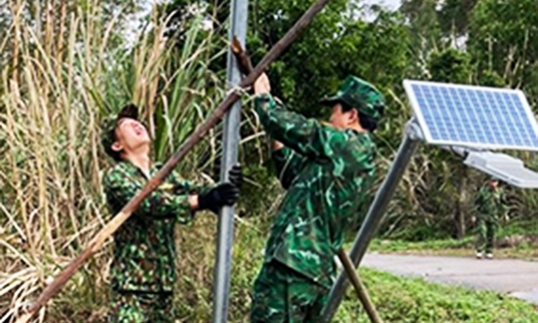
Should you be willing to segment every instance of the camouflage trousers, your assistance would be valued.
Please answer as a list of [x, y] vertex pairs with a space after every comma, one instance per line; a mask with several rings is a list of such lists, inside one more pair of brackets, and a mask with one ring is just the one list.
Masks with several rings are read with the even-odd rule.
[[326, 303], [328, 297], [329, 289], [315, 283], [310, 279], [291, 269], [277, 261], [264, 264], [254, 284], [252, 297], [253, 301], [251, 312], [251, 323], [316, 323], [321, 321], [322, 311]]
[[497, 229], [498, 225], [497, 220], [493, 218], [489, 217], [482, 216], [477, 218], [476, 227], [476, 238], [475, 247], [477, 252], [483, 252], [490, 253], [493, 251], [494, 245], [495, 233]]
[[117, 292], [113, 290], [112, 295], [111, 313], [110, 311], [107, 323], [171, 323], [175, 322], [172, 304], [172, 292], [160, 293], [154, 293], [127, 291]]

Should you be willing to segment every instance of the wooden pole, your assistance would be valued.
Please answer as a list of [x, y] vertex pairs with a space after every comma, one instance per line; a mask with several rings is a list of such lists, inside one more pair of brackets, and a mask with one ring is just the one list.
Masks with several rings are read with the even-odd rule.
[[369, 297], [368, 293], [365, 287], [362, 283], [357, 272], [356, 272], [352, 262], [345, 250], [341, 248], [338, 252], [338, 256], [346, 272], [348, 277], [355, 289], [358, 297], [372, 323], [383, 323], [383, 322], [376, 309], [373, 303]]
[[[48, 285], [28, 311], [17, 319], [16, 323], [26, 323], [56, 294], [85, 262], [102, 247], [104, 243], [130, 216], [140, 205], [163, 181], [187, 154], [224, 115], [241, 96], [235, 91], [227, 96], [203, 124], [199, 125], [195, 130], [154, 177], [150, 179], [138, 194], [130, 200], [114, 218], [102, 228], [90, 242], [88, 247], [78, 256], [61, 272], [57, 275], [52, 283]], [[317, 0], [304, 14], [279, 42], [275, 44], [248, 76], [241, 81], [238, 87], [243, 88], [251, 86], [270, 64], [278, 58], [282, 53], [299, 35], [330, 0]]]
[[234, 37], [231, 43], [231, 47], [232, 51], [236, 58], [238, 62], [238, 67], [241, 73], [245, 75], [249, 75], [253, 70], [252, 64], [250, 58], [238, 39]]

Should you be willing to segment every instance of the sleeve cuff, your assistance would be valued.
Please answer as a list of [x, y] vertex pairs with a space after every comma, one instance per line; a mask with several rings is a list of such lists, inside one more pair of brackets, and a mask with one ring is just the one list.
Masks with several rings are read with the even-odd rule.
[[289, 157], [287, 153], [285, 151], [284, 147], [283, 147], [279, 149], [274, 149], [271, 151], [272, 157], [274, 160], [283, 161], [287, 160], [288, 156]]
[[263, 94], [257, 95], [254, 99], [254, 101], [257, 107], [258, 106], [264, 103], [268, 103], [271, 105], [275, 105], [275, 102], [273, 96], [269, 93], [265, 93], [267, 94]]

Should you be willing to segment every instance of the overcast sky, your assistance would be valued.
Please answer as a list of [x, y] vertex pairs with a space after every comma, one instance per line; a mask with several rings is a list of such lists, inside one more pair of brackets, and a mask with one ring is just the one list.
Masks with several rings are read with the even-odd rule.
[[392, 9], [397, 9], [400, 4], [401, 0], [365, 0], [366, 3], [371, 4], [379, 4], [384, 5]]

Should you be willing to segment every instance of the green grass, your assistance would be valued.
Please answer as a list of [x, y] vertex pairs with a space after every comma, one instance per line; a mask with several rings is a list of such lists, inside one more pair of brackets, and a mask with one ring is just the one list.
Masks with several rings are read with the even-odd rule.
[[[407, 254], [418, 255], [463, 256], [474, 256], [474, 251], [472, 242], [472, 238], [468, 238], [461, 240], [437, 240], [422, 242], [410, 242], [394, 240], [373, 240], [368, 250], [370, 252]], [[534, 260], [538, 259], [538, 250], [534, 244], [524, 243], [517, 246], [506, 248], [496, 248], [494, 252], [495, 258], [508, 259], [513, 259]]]
[[[533, 305], [505, 296], [490, 292], [478, 292], [461, 288], [428, 283], [421, 279], [414, 279], [404, 278], [368, 269], [362, 269], [361, 273], [372, 298], [385, 322], [398, 323], [416, 322], [425, 323], [454, 323], [458, 322], [475, 323], [514, 323], [519, 322], [523, 323], [538, 322], [538, 316]], [[339, 313], [336, 322], [368, 322], [364, 315], [356, 316], [358, 311], [362, 312], [359, 305], [353, 298], [354, 294], [348, 291], [347, 297]]]
[[[374, 239], [370, 245], [368, 250], [371, 252], [388, 253], [434, 255], [461, 256], [472, 256], [474, 253], [474, 236], [470, 235], [462, 239], [447, 239], [412, 242], [400, 240]], [[529, 260], [533, 260], [538, 259], [538, 227], [538, 222], [534, 221], [519, 221], [499, 228], [496, 239], [497, 245], [494, 253], [497, 258], [515, 258]]]
[[[369, 269], [361, 269], [361, 275], [373, 301], [386, 323], [429, 323], [523, 323], [538, 322], [538, 317], [532, 304], [491, 292], [479, 292], [456, 287], [433, 284], [420, 279], [405, 278]], [[179, 281], [176, 287], [175, 304], [179, 322], [204, 323], [211, 321], [212, 304], [211, 300], [215, 244], [213, 240], [216, 232], [216, 218], [208, 214], [200, 214], [196, 222], [190, 227], [179, 227], [177, 236]], [[258, 218], [236, 221], [236, 229], [230, 298], [229, 322], [235, 323], [248, 322], [251, 287], [261, 265], [263, 248], [266, 237], [266, 224], [262, 224]], [[75, 288], [78, 284], [85, 286], [80, 275], [71, 285], [73, 294], [64, 291], [48, 317], [46, 322], [73, 322], [66, 319], [77, 317], [76, 321], [95, 322], [103, 322], [107, 309], [104, 288], [96, 292], [91, 300], [88, 293]], [[333, 322], [338, 323], [368, 323], [368, 319], [356, 297], [354, 292], [350, 288]]]

